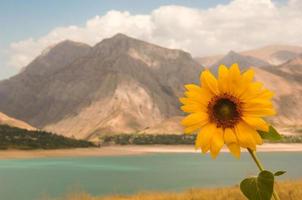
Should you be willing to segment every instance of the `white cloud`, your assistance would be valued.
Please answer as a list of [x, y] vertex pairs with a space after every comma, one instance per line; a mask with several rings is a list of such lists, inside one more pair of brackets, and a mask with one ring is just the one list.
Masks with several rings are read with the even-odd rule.
[[223, 53], [232, 49], [237, 51], [261, 46], [269, 44], [289, 44], [302, 45], [302, 30], [301, 26], [302, 22], [302, 4], [300, 0], [291, 0], [285, 5], [277, 5], [269, 0], [234, 0], [226, 5], [220, 5], [206, 10], [202, 9], [197, 9], [179, 6], [162, 6], [148, 14], [144, 15], [133, 15], [128, 12], [114, 11], [110, 11], [102, 16], [97, 16], [87, 21], [84, 27], [77, 26], [59, 27], [54, 29], [44, 36], [39, 38], [31, 38], [10, 44], [9, 53], [9, 65], [17, 67], [21, 67], [27, 64], [47, 47], [65, 39], [69, 39], [86, 43], [93, 45], [105, 38], [110, 37], [119, 32], [167, 47], [183, 49], [190, 52], [195, 56]]

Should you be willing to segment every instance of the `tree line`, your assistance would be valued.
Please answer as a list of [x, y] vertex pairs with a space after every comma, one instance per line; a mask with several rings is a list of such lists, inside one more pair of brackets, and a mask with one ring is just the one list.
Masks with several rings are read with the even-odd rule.
[[12, 127], [5, 125], [0, 125], [0, 149], [58, 149], [73, 148], [94, 147], [95, 145], [89, 141], [83, 140], [79, 140], [62, 136], [47, 132], [43, 131], [30, 131], [23, 129]]
[[[190, 135], [182, 134], [148, 134], [139, 134], [135, 133], [133, 134], [119, 134], [111, 135], [107, 134], [100, 137], [100, 145], [157, 145], [155, 144], [161, 145], [159, 144], [168, 145], [183, 145], [187, 144], [192, 145], [195, 143], [196, 135], [194, 134]], [[283, 136], [281, 140], [275, 142], [282, 143], [302, 143], [302, 136]]]

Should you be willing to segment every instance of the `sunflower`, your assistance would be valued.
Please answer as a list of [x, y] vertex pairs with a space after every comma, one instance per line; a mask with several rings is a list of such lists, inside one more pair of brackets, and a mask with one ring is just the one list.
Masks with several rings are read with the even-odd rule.
[[233, 64], [229, 69], [225, 66], [221, 65], [218, 70], [218, 80], [208, 69], [202, 72], [200, 78], [201, 86], [193, 84], [185, 85], [186, 90], [183, 98], [179, 98], [182, 104], [181, 109], [189, 115], [184, 118], [181, 123], [184, 127], [184, 132], [189, 133], [198, 132], [195, 144], [196, 148], [201, 149], [203, 153], [210, 151], [213, 158], [217, 156], [224, 144], [225, 144], [233, 155], [240, 158], [240, 148], [248, 148], [255, 151], [257, 146], [263, 143], [262, 139], [257, 131], [258, 130], [267, 132], [269, 129], [269, 124], [262, 118], [276, 114], [272, 102], [273, 93], [262, 86], [261, 82], [254, 82], [254, 72], [251, 68], [241, 74], [238, 64]]

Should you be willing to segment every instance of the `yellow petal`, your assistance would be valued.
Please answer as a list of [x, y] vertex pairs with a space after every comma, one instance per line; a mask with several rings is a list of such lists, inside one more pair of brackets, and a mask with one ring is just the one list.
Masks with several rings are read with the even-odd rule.
[[224, 144], [223, 136], [223, 132], [222, 128], [217, 128], [215, 127], [212, 138], [211, 145], [211, 156], [212, 158], [216, 158], [219, 153], [221, 149]]
[[209, 95], [204, 93], [199, 93], [192, 91], [187, 91], [186, 93], [185, 91], [185, 95], [188, 99], [192, 99], [191, 100], [199, 103], [203, 105], [203, 106], [207, 106], [209, 102], [212, 97], [212, 96]]
[[[247, 89], [251, 83], [251, 82], [253, 79], [254, 75], [254, 71], [251, 69], [249, 69], [241, 75], [240, 76], [240, 77], [235, 80], [237, 81], [233, 81], [233, 90], [235, 90], [231, 93], [234, 93], [232, 94], [239, 98], [239, 97], [243, 96], [241, 95], [247, 91]], [[237, 71], [236, 73], [238, 73]]]
[[245, 108], [249, 108], [260, 107], [265, 108], [269, 107], [269, 108], [273, 106], [272, 101], [267, 99], [257, 98], [255, 98], [253, 99], [248, 100], [242, 102], [244, 103], [243, 106]]
[[234, 129], [226, 128], [224, 131], [224, 140], [226, 144], [237, 143], [237, 139], [235, 134], [233, 130]]
[[271, 108], [259, 108], [255, 107], [255, 108], [244, 109], [243, 112], [243, 116], [254, 117], [259, 117], [272, 116], [276, 114], [276, 113], [275, 109]]
[[232, 144], [228, 144], [227, 146], [232, 154], [233, 155], [237, 158], [240, 158], [240, 146], [236, 143], [230, 143]]
[[240, 70], [238, 65], [239, 64], [235, 63], [233, 64], [232, 64], [229, 70], [230, 76], [230, 78], [231, 76], [233, 80], [239, 80], [241, 78], [240, 74]]
[[242, 93], [240, 97], [241, 99], [246, 101], [247, 100], [252, 99], [257, 97], [261, 91], [263, 86], [263, 84], [259, 82], [253, 82], [249, 84], [246, 90]]
[[203, 152], [204, 153], [205, 153], [209, 150], [211, 142], [212, 137], [215, 129], [216, 127], [216, 125], [212, 123], [209, 123], [202, 127], [202, 128], [198, 134], [195, 144], [196, 148], [201, 148]]
[[203, 103], [204, 101], [202, 95], [200, 93], [193, 91], [188, 91], [184, 93], [186, 97], [193, 100], [197, 102]]
[[217, 80], [216, 79], [213, 75], [209, 70], [206, 70], [201, 73], [201, 82], [203, 87], [206, 88], [214, 94], [217, 95], [219, 93]]
[[201, 104], [191, 104], [187, 105], [181, 106], [181, 110], [183, 110], [183, 111], [188, 113], [199, 112], [206, 112], [206, 107]]
[[242, 74], [242, 77], [244, 81], [249, 82], [253, 81], [255, 72], [254, 71], [253, 69], [248, 69], [247, 71]]
[[230, 94], [235, 96], [238, 97], [245, 91], [248, 86], [245, 82], [242, 81], [242, 76], [240, 74], [240, 70], [237, 64], [236, 63], [232, 65], [229, 70], [229, 80], [228, 78], [229, 92]]
[[208, 119], [208, 114], [204, 112], [195, 112], [197, 113], [193, 113], [184, 118], [181, 122], [182, 125], [185, 126], [190, 126], [198, 124], [202, 126], [206, 123], [207, 123]]
[[228, 79], [229, 71], [225, 65], [220, 65], [218, 73], [218, 86], [219, 90], [221, 93], [225, 93], [229, 92], [229, 87], [228, 83], [229, 83]]
[[235, 132], [240, 146], [244, 147], [245, 148], [249, 148], [253, 150], [256, 150], [256, 141], [254, 139], [252, 134], [256, 131], [248, 126], [247, 124], [243, 122], [239, 122], [235, 127]]
[[184, 132], [185, 134], [189, 134], [194, 132], [202, 127], [202, 125], [198, 124], [194, 124], [196, 125], [189, 126], [184, 128]]
[[182, 97], [183, 98], [179, 98], [179, 101], [183, 104], [187, 105], [194, 104], [200, 104], [200, 102], [199, 102], [194, 99], [190, 98]]
[[219, 79], [223, 79], [227, 77], [228, 77], [228, 72], [229, 72], [228, 68], [224, 65], [220, 65], [218, 71], [218, 73]]
[[251, 134], [253, 138], [257, 145], [259, 145], [263, 144], [263, 141], [261, 137], [257, 131], [253, 131], [252, 133], [251, 131]]
[[256, 98], [257, 99], [252, 99], [244, 101], [242, 105], [243, 115], [243, 116], [260, 117], [275, 115], [276, 113], [275, 109], [273, 107], [272, 101], [264, 99]]
[[258, 130], [267, 131], [269, 130], [269, 126], [266, 121], [261, 118], [257, 117], [249, 117], [245, 116], [247, 117], [242, 117], [242, 118], [247, 124], [251, 126], [255, 129]]
[[275, 95], [274, 94], [272, 91], [265, 89], [263, 90], [258, 94], [256, 98], [265, 99], [269, 99], [267, 100], [273, 99], [271, 98]]
[[191, 84], [187, 84], [184, 86], [187, 90], [191, 91], [190, 90], [192, 91], [201, 92], [201, 87], [197, 86], [199, 85]]

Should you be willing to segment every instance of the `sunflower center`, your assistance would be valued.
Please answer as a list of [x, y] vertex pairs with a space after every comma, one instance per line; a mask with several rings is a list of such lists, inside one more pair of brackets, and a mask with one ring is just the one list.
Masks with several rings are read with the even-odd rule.
[[217, 127], [228, 128], [233, 128], [237, 123], [240, 119], [241, 115], [241, 104], [238, 99], [232, 96], [227, 94], [223, 94], [223, 95], [213, 97], [208, 105], [208, 111], [210, 118], [212, 122], [216, 123]]

